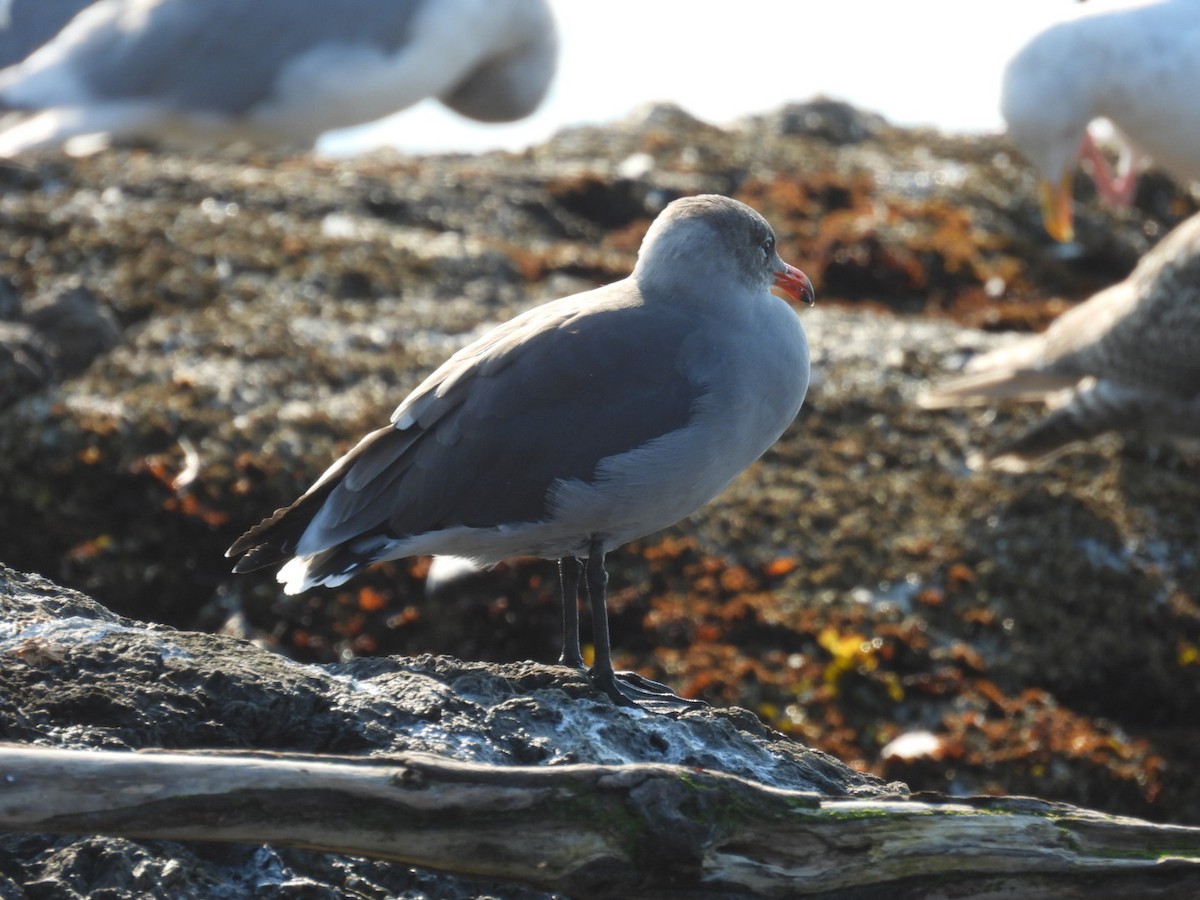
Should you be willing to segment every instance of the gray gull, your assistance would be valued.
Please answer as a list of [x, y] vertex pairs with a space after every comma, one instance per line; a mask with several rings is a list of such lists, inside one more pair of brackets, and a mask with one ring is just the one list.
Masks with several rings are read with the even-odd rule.
[[987, 459], [993, 467], [1018, 471], [1075, 443], [1109, 431], [1158, 434], [1188, 442], [1200, 436], [1200, 214], [1180, 224], [1143, 258], [1127, 279], [1102, 291], [1058, 317], [1045, 332], [972, 360], [967, 374], [938, 386], [918, 399], [928, 409], [988, 403], [1001, 398], [1048, 401], [1055, 408], [1049, 416]]
[[563, 597], [563, 664], [582, 668], [577, 609], [581, 576], [591, 608], [595, 661], [590, 673], [594, 684], [623, 706], [638, 700], [684, 702], [656, 683], [612, 669], [607, 624], [605, 555], [624, 543], [669, 526], [703, 506], [771, 446], [797, 415], [809, 382], [809, 348], [797, 314], [773, 289], [812, 304], [812, 288], [807, 276], [778, 257], [774, 232], [757, 212], [726, 196], [704, 195], [674, 201], [654, 220], [642, 243], [633, 273], [621, 281], [539, 306], [501, 325], [450, 357], [398, 406], [389, 425], [372, 432], [332, 465], [300, 498], [243, 534], [228, 551], [240, 572], [284, 563], [278, 575], [287, 593], [342, 583], [373, 562], [424, 554], [457, 555], [483, 567], [517, 555], [558, 559]]
[[432, 96], [464, 116], [490, 122], [516, 120], [534, 111], [546, 92], [557, 63], [557, 32], [545, 0], [96, 0], [28, 58], [0, 72], [0, 158], [64, 144], [71, 153], [99, 149], [109, 138], [170, 139], [208, 143], [243, 140], [258, 144], [308, 148], [323, 132], [379, 119]]

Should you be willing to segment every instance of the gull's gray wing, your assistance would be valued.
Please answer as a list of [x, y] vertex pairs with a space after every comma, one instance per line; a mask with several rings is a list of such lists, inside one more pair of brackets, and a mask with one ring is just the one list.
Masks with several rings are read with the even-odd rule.
[[[338, 479], [312, 523], [321, 534], [305, 540], [300, 552], [312, 552], [312, 542], [328, 547], [384, 525], [389, 534], [401, 537], [458, 525], [482, 527], [543, 520], [548, 514], [548, 489], [558, 479], [592, 480], [599, 462], [685, 426], [705, 387], [688, 378], [680, 365], [680, 349], [697, 326], [688, 316], [658, 310], [652, 317], [641, 305], [606, 307], [602, 301], [583, 311], [561, 301], [514, 320], [450, 359], [398, 408], [393, 429], [376, 432], [334, 476]], [[601, 290], [614, 292], [629, 282]]]
[[140, 0], [145, 23], [131, 31], [122, 26], [131, 6], [110, 4], [106, 17], [93, 19], [90, 36], [73, 51], [73, 63], [99, 99], [153, 97], [187, 109], [204, 109], [235, 116], [268, 99], [277, 88], [277, 80], [289, 60], [322, 44], [361, 45], [391, 52], [408, 42], [415, 15], [423, 3], [436, 0], [190, 0]]
[[1200, 215], [1184, 222], [1143, 258], [1130, 277], [1060, 316], [1044, 334], [1044, 365], [1048, 370], [1095, 377], [1130, 386], [1183, 396], [1200, 394]]
[[6, 3], [0, 0], [0, 68], [15, 64], [52, 38], [81, 10], [91, 4], [95, 0], [10, 0]]

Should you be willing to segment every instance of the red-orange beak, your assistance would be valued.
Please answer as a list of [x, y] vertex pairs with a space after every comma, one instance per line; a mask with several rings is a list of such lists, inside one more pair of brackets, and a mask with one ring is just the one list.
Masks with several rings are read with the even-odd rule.
[[1069, 167], [1062, 174], [1057, 184], [1044, 180], [1039, 183], [1039, 197], [1044, 226], [1048, 234], [1058, 242], [1069, 242], [1073, 239], [1072, 206], [1073, 200], [1072, 195], [1073, 169]]
[[783, 271], [777, 272], [773, 285], [781, 290], [794, 301], [804, 300], [810, 307], [814, 304], [815, 298], [814, 290], [808, 277], [800, 270], [785, 262]]

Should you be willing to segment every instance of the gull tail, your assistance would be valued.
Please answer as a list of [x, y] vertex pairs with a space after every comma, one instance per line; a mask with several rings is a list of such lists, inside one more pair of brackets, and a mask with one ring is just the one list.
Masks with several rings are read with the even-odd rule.
[[[296, 594], [317, 586], [334, 587], [343, 584], [362, 568], [384, 557], [377, 552], [381, 547], [380, 543], [370, 544], [359, 540], [336, 546], [312, 555], [292, 557], [278, 572], [277, 579], [283, 586], [284, 594]], [[382, 547], [391, 542], [383, 540]]]
[[413, 440], [413, 436], [388, 425], [368, 434], [356, 447], [333, 463], [311, 488], [288, 507], [281, 508], [248, 530], [226, 550], [226, 557], [240, 557], [232, 569], [236, 574], [284, 564], [277, 577], [289, 594], [320, 585], [335, 586], [344, 582], [361, 568], [388, 557], [387, 552], [398, 543], [387, 531], [386, 512], [375, 517], [370, 502], [360, 508], [351, 507], [351, 514], [338, 520], [334, 529], [328, 530], [328, 515], [318, 519], [334, 491], [345, 483], [350, 486], [343, 493], [353, 495], [362, 485], [384, 472]]

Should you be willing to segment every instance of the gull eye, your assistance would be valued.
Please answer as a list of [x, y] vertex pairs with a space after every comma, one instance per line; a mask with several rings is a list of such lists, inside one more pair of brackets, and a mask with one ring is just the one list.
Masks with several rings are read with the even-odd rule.
[[768, 236], [762, 243], [761, 248], [765, 259], [769, 260], [774, 256], [776, 243], [774, 236]]

